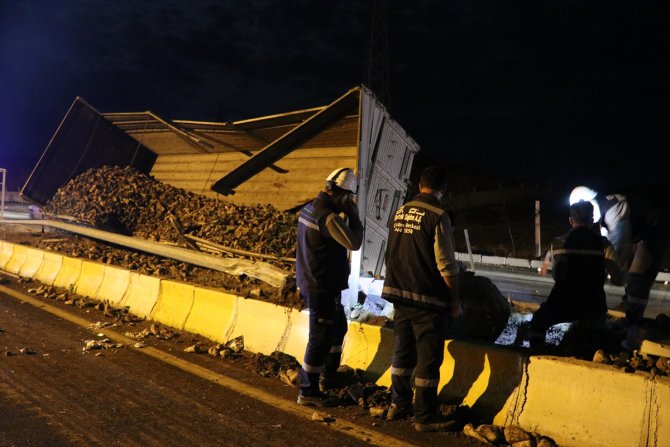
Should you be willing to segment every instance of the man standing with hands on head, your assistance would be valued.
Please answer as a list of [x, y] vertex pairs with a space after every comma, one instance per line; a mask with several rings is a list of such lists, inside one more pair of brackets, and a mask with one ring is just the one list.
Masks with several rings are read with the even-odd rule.
[[[358, 250], [362, 244], [363, 228], [354, 198], [357, 190], [357, 178], [350, 168], [340, 168], [332, 172], [326, 179], [326, 188], [311, 202], [302, 209], [298, 220], [296, 260], [296, 281], [301, 295], [309, 309], [309, 337], [300, 376], [300, 393], [297, 401], [299, 405], [314, 406], [335, 406], [339, 401], [323, 393], [335, 379], [340, 362], [343, 341], [347, 331], [347, 322], [341, 302], [341, 291], [348, 288], [349, 265], [348, 250]], [[347, 224], [343, 218], [348, 218]]]
[[392, 404], [387, 414], [387, 419], [394, 420], [408, 417], [412, 412], [412, 400], [413, 394], [411, 380], [413, 372], [416, 392], [414, 403], [415, 429], [419, 431], [448, 431], [457, 429], [456, 422], [441, 416], [437, 390], [440, 376], [439, 371], [444, 356], [444, 341], [441, 331], [442, 314], [447, 311], [453, 319], [463, 314], [460, 297], [458, 273], [459, 269], [456, 261], [451, 223], [447, 212], [440, 203], [446, 189], [446, 177], [444, 171], [436, 167], [429, 167], [422, 172], [419, 182], [419, 194], [397, 210], [390, 224], [386, 263], [386, 274], [382, 296], [394, 304], [394, 352], [391, 369]]

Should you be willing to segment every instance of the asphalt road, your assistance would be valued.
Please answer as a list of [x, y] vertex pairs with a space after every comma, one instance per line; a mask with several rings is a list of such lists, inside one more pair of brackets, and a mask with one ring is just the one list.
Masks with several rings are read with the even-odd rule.
[[[206, 341], [185, 333], [172, 340], [146, 339], [147, 347], [135, 348], [133, 339], [121, 335], [127, 332], [138, 333], [147, 323], [100, 329], [88, 325], [106, 320], [101, 311], [90, 308], [81, 309], [50, 300], [23, 295], [24, 287], [13, 283], [0, 288], [0, 446], [224, 446], [291, 446], [426, 445], [475, 446], [480, 444], [461, 434], [417, 433], [409, 421], [388, 422], [372, 418], [365, 410], [357, 406], [347, 406], [327, 410], [333, 421], [326, 423], [311, 420], [314, 410], [295, 404], [297, 390], [276, 379], [263, 378], [254, 372], [248, 362], [240, 359], [224, 360], [204, 354], [187, 354], [182, 350], [196, 341]], [[83, 351], [86, 340], [109, 338], [123, 346], [101, 350]]]
[[[549, 277], [542, 277], [529, 270], [514, 269], [477, 265], [475, 269], [476, 274], [490, 278], [496, 285], [504, 296], [512, 300], [538, 304], [544, 302], [548, 296], [553, 286], [553, 280]], [[670, 315], [670, 286], [656, 282], [650, 294], [650, 299], [644, 316], [654, 319], [658, 313], [663, 313]], [[623, 287], [605, 284], [608, 308], [613, 309], [619, 304], [624, 293]]]

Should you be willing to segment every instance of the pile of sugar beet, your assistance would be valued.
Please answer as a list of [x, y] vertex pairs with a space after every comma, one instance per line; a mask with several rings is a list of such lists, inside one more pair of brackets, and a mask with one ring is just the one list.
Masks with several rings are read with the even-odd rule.
[[[106, 166], [87, 170], [59, 188], [42, 210], [47, 217], [71, 220], [97, 228], [162, 243], [186, 247], [188, 243], [179, 232], [234, 249], [284, 258], [295, 258], [297, 214], [280, 211], [270, 205], [239, 205], [193, 193], [161, 182], [131, 167]], [[176, 261], [131, 251], [78, 237], [68, 237], [50, 244], [46, 249], [61, 252], [69, 256], [84, 257], [136, 270], [142, 273], [196, 282], [207, 286], [220, 287], [261, 296], [276, 293], [258, 281], [248, 278], [241, 278], [200, 268]], [[289, 272], [295, 269], [294, 263], [281, 261], [266, 260]]]

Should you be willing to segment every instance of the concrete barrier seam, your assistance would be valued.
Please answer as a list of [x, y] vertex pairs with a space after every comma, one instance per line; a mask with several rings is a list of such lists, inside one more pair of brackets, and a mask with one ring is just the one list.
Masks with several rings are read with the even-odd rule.
[[229, 325], [227, 329], [224, 333], [224, 343], [230, 340], [237, 324], [239, 317], [239, 300], [241, 299], [238, 295], [235, 298], [235, 304], [233, 310], [233, 314]]
[[521, 416], [525, 408], [528, 397], [528, 391], [530, 379], [530, 375], [528, 370], [530, 359], [529, 357], [523, 362], [521, 383], [518, 386], [516, 390], [516, 397], [514, 406], [512, 410], [511, 420], [511, 424], [518, 425]]
[[285, 308], [284, 311], [286, 318], [286, 322], [285, 326], [284, 331], [277, 344], [275, 351], [284, 351], [289, 338], [292, 326], [291, 308]]

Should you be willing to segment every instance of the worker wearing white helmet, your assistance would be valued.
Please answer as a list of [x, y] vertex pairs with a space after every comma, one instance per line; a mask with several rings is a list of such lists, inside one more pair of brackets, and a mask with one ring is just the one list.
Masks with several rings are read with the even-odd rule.
[[[670, 246], [670, 204], [668, 198], [664, 196], [662, 191], [656, 192], [617, 194], [604, 195], [583, 186], [574, 189], [570, 201], [580, 198], [590, 201], [598, 206], [601, 216], [600, 225], [607, 230], [607, 236], [614, 247], [620, 265], [627, 270], [627, 284], [625, 302], [626, 319], [629, 326], [627, 338], [622, 345], [629, 349], [637, 349], [640, 343], [639, 330], [644, 321], [644, 312], [648, 302], [650, 290], [662, 264], [664, 256]], [[587, 199], [582, 194], [592, 195]]]
[[343, 341], [347, 331], [347, 324], [341, 300], [341, 291], [348, 288], [349, 265], [348, 250], [358, 250], [362, 244], [363, 230], [355, 200], [358, 179], [350, 168], [338, 168], [327, 176], [325, 189], [311, 202], [302, 209], [298, 221], [296, 259], [296, 280], [300, 293], [309, 309], [309, 337], [300, 376], [300, 393], [298, 399], [298, 404], [312, 406], [333, 406], [339, 403], [337, 399], [331, 398], [323, 392], [336, 383], [336, 373], [339, 366]]

